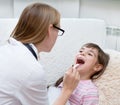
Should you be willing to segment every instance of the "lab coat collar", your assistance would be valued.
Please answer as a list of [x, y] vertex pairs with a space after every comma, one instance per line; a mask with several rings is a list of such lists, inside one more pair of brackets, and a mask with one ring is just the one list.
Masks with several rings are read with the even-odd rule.
[[[11, 37], [8, 39], [8, 43], [12, 44], [13, 45], [19, 45], [17, 44], [21, 45], [19, 44], [24, 45], [19, 41], [18, 41], [15, 39]], [[37, 60], [39, 61], [40, 59], [40, 55], [37, 49], [34, 44], [30, 43], [30, 45], [33, 49], [35, 52], [37, 56]]]

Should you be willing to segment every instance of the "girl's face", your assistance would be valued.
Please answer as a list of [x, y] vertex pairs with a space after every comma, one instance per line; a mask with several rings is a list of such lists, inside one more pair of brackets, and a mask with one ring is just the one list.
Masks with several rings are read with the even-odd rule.
[[75, 60], [75, 64], [79, 64], [79, 66], [77, 68], [78, 72], [79, 70], [80, 75], [85, 77], [86, 79], [90, 78], [90, 77], [94, 72], [95, 74], [96, 69], [97, 71], [98, 61], [98, 50], [94, 48], [92, 48], [82, 47], [77, 55], [76, 54]]

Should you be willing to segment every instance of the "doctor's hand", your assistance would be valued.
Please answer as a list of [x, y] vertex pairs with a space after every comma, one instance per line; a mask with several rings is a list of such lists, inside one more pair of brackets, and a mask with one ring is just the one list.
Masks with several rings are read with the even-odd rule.
[[65, 74], [63, 80], [63, 87], [59, 97], [57, 99], [54, 103], [53, 105], [66, 105], [67, 102], [72, 93], [77, 86], [80, 80], [80, 76], [76, 68], [78, 68], [74, 66], [74, 67], [69, 68], [67, 72]]
[[62, 91], [64, 92], [64, 90], [67, 95], [68, 93], [68, 96], [71, 95], [74, 90], [77, 86], [80, 80], [80, 75], [78, 71], [77, 70], [77, 66], [79, 65], [75, 65], [74, 67], [69, 68], [67, 72], [65, 74], [63, 80], [63, 87]]

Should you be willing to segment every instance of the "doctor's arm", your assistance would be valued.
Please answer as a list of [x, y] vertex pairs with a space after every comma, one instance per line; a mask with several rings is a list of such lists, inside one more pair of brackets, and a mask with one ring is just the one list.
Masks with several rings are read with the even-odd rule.
[[67, 102], [72, 93], [77, 86], [79, 82], [80, 78], [80, 76], [77, 70], [75, 70], [71, 67], [65, 74], [63, 80], [63, 87], [61, 93], [57, 99], [54, 103], [53, 105], [65, 105]]

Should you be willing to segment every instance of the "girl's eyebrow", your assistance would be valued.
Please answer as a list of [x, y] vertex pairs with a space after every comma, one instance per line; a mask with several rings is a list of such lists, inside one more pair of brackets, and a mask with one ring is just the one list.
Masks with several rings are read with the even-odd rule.
[[[97, 57], [97, 55], [91, 48], [90, 52], [94, 54], [95, 57]], [[82, 47], [82, 49], [81, 47], [79, 51], [86, 49], [84, 48], [86, 47]], [[93, 49], [94, 49], [94, 48], [93, 47]]]
[[79, 51], [82, 50], [86, 49], [83, 47], [82, 48], [81, 47]]
[[97, 57], [96, 53], [92, 50], [89, 51], [95, 55], [95, 57]]

